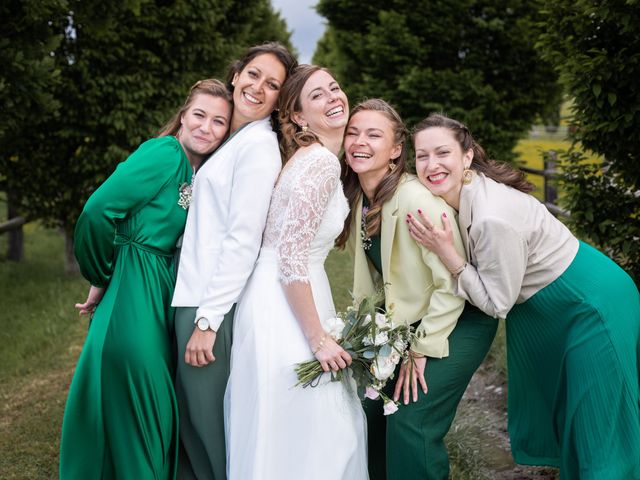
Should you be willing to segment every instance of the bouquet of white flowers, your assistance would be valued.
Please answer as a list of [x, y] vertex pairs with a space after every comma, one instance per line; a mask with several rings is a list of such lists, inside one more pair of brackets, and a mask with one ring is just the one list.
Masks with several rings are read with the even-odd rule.
[[[393, 326], [391, 318], [392, 312], [383, 313], [376, 305], [381, 296], [365, 297], [358, 305], [348, 307], [345, 313], [340, 314], [336, 317], [323, 322], [324, 328], [342, 348], [350, 354], [353, 361], [349, 368], [356, 384], [359, 398], [381, 399], [384, 401], [384, 414], [388, 415], [397, 411], [397, 403], [381, 391], [388, 380], [392, 378], [397, 364], [408, 356], [407, 348], [412, 337], [411, 331], [408, 325]], [[295, 369], [299, 384], [304, 387], [315, 386], [324, 372], [318, 360], [314, 359], [298, 364]], [[343, 380], [344, 371], [331, 372], [333, 382]]]

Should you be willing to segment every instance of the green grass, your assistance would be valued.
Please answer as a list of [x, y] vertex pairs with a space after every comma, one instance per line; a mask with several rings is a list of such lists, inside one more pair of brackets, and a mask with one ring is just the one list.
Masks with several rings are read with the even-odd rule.
[[[0, 260], [0, 289], [3, 293], [0, 314], [0, 398], [2, 402], [0, 428], [0, 479], [49, 479], [57, 477], [58, 463], [59, 435], [65, 399], [74, 364], [78, 356], [87, 326], [87, 319], [79, 319], [73, 307], [74, 303], [85, 298], [87, 291], [87, 282], [76, 276], [70, 277], [63, 273], [63, 239], [57, 232], [44, 229], [34, 223], [25, 226], [25, 260], [19, 263]], [[0, 251], [4, 257], [8, 237], [3, 234], [0, 238]]]

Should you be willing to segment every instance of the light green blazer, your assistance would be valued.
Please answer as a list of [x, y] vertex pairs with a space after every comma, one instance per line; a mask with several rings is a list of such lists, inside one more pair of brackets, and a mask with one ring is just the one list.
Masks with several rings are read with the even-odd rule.
[[441, 358], [449, 355], [448, 337], [453, 330], [464, 307], [464, 300], [453, 294], [453, 277], [435, 254], [415, 242], [411, 237], [405, 220], [408, 212], [416, 215], [420, 208], [436, 225], [442, 226], [441, 215], [445, 211], [453, 229], [456, 249], [464, 257], [464, 251], [455, 219], [455, 211], [440, 198], [434, 196], [423, 186], [414, 175], [406, 174], [402, 179], [393, 197], [382, 206], [381, 244], [382, 278], [363, 251], [361, 237], [362, 197], [357, 205], [349, 237], [348, 246], [354, 260], [354, 273], [353, 294], [356, 301], [374, 293], [384, 285], [386, 311], [392, 311], [394, 324], [412, 323], [421, 320], [416, 332], [423, 332], [424, 336], [416, 338], [411, 346], [412, 350], [430, 357]]

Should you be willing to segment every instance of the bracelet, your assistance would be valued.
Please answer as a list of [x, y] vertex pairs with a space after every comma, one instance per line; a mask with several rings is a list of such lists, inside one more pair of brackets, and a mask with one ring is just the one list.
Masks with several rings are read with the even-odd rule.
[[327, 333], [324, 333], [316, 349], [314, 350], [312, 350], [312, 354], [314, 355], [321, 350], [324, 345], [325, 341], [327, 337]]
[[459, 276], [465, 269], [467, 266], [468, 265], [466, 261], [464, 261], [459, 267], [454, 270], [450, 270], [450, 272], [454, 278]]

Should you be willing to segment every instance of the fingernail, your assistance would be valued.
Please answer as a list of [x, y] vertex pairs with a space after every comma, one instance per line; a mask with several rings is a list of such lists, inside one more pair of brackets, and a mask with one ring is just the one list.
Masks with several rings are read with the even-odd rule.
[[442, 215], [445, 219], [447, 217], [446, 213], [443, 213]]
[[418, 209], [418, 213], [421, 214], [422, 214], [422, 210], [420, 209]]

